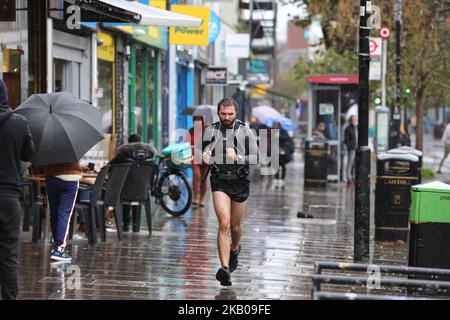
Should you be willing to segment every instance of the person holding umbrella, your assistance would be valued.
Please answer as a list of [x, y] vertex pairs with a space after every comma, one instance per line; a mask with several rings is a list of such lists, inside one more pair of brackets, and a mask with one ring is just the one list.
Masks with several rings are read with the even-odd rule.
[[101, 123], [101, 110], [81, 100], [66, 92], [51, 94], [34, 94], [14, 111], [28, 118], [37, 152], [31, 163], [38, 167], [42, 167], [45, 177], [48, 204], [50, 209], [50, 221], [53, 239], [53, 246], [50, 256], [51, 260], [71, 262], [72, 258], [65, 250], [67, 234], [76, 199], [83, 168], [80, 165], [79, 161], [89, 149], [103, 139]]
[[79, 187], [79, 182], [82, 177], [82, 168], [79, 162], [69, 162], [65, 163], [49, 165], [42, 167], [44, 173], [48, 200], [50, 209], [50, 222], [53, 239], [53, 247], [51, 251], [51, 260], [64, 261], [72, 261], [71, 257], [65, 250], [67, 236], [69, 229], [69, 225], [75, 204]]
[[34, 153], [34, 148], [29, 127], [28, 122], [24, 117], [14, 114], [8, 106], [8, 93], [4, 82], [0, 78], [0, 140], [2, 144], [2, 150], [0, 153], [0, 280], [1, 296], [2, 300], [13, 300], [17, 299], [18, 291], [18, 251], [20, 231], [20, 204], [19, 200], [20, 192], [20, 161], [29, 161], [32, 157]]

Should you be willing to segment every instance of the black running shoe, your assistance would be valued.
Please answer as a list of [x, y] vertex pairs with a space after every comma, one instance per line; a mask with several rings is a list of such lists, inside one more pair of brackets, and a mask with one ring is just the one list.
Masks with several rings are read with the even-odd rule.
[[241, 250], [241, 247], [240, 244], [238, 250], [234, 252], [230, 250], [230, 273], [236, 270], [238, 266], [238, 256]]
[[221, 282], [219, 283], [223, 286], [230, 286], [232, 285], [230, 271], [228, 267], [223, 267], [219, 269], [216, 274], [216, 279]]

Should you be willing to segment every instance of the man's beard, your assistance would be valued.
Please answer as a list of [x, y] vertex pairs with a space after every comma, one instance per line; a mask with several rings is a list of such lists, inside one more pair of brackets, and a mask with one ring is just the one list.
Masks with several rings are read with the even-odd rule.
[[235, 120], [235, 119], [231, 120], [221, 120], [222, 125], [226, 127], [227, 128], [232, 128], [234, 124]]

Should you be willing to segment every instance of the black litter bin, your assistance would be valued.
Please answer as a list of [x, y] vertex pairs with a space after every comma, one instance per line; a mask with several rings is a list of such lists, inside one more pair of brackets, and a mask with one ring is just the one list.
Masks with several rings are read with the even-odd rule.
[[375, 239], [382, 241], [392, 241], [396, 240], [407, 241], [409, 228], [409, 211], [411, 199], [411, 186], [418, 184], [419, 176], [418, 157], [411, 154], [405, 154], [385, 153], [378, 156], [377, 161], [377, 172], [375, 196]]
[[434, 126], [433, 133], [433, 137], [436, 139], [442, 139], [443, 134], [445, 130], [445, 128], [443, 124], [435, 124]]
[[423, 152], [417, 149], [413, 148], [409, 146], [402, 146], [397, 149], [408, 151], [411, 154], [418, 156], [419, 160], [419, 169], [421, 169], [423, 164], [422, 160], [423, 158]]
[[402, 146], [397, 148], [393, 149], [387, 151], [387, 153], [392, 154], [411, 154], [417, 156], [419, 160], [418, 163], [418, 184], [422, 183], [421, 182], [421, 173], [422, 163], [423, 153], [419, 150], [406, 146]]
[[326, 187], [327, 183], [328, 152], [328, 144], [326, 140], [305, 140], [305, 156], [304, 179], [304, 188], [313, 187]]

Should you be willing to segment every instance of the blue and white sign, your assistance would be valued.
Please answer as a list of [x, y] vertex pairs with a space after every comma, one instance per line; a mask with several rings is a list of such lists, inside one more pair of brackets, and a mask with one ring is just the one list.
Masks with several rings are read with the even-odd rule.
[[221, 22], [218, 16], [211, 10], [210, 14], [209, 25], [209, 30], [208, 43], [213, 43], [219, 35], [220, 33], [221, 26]]
[[230, 33], [226, 35], [226, 53], [227, 57], [244, 58], [248, 58], [249, 54], [250, 45], [250, 36], [248, 33], [240, 34]]
[[266, 60], [264, 60], [252, 59], [251, 61], [250, 59], [250, 64], [248, 72], [251, 73], [269, 73], [270, 71], [270, 62]]

